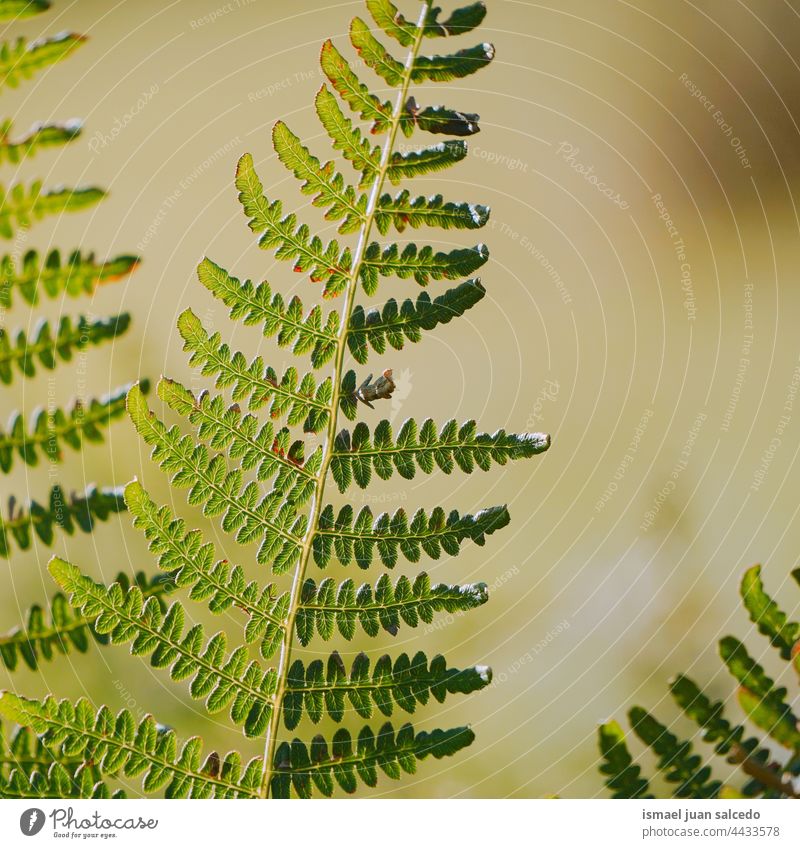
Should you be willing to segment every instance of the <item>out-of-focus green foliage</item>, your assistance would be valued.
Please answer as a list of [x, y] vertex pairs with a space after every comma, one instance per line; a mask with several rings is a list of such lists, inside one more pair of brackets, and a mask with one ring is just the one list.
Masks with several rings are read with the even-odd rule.
[[[774, 754], [763, 739], [749, 735], [744, 725], [731, 723], [725, 715], [723, 703], [711, 700], [694, 681], [684, 675], [677, 675], [670, 683], [671, 694], [682, 711], [700, 727], [702, 741], [712, 747], [708, 753], [677, 737], [642, 707], [632, 707], [628, 717], [634, 734], [658, 756], [657, 767], [675, 797], [688, 798], [732, 797], [800, 798], [796, 783], [800, 770], [800, 728], [785, 687], [777, 686], [739, 640], [729, 635], [720, 641], [720, 656], [738, 684], [738, 702], [748, 720], [787, 752], [782, 757]], [[755, 565], [746, 572], [741, 583], [741, 597], [752, 622], [779, 652], [780, 656], [800, 674], [800, 624], [791, 621], [764, 589], [760, 566]], [[623, 730], [616, 721], [599, 726], [599, 741], [603, 760], [600, 770], [615, 798], [651, 797], [649, 781], [642, 776], [627, 747]], [[712, 777], [711, 750], [740, 769], [747, 779], [740, 788]], [[792, 573], [800, 584], [799, 569]]]

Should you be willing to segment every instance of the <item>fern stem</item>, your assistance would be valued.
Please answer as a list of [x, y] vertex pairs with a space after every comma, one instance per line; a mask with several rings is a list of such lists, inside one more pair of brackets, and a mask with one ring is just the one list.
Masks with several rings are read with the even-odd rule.
[[379, 169], [374, 176], [349, 275], [336, 346], [333, 394], [322, 463], [317, 477], [309, 513], [309, 521], [300, 557], [294, 573], [289, 606], [277, 670], [277, 687], [273, 703], [273, 709], [266, 732], [264, 761], [259, 796], [264, 799], [269, 796], [271, 781], [274, 771], [274, 758], [284, 695], [287, 690], [287, 680], [291, 659], [294, 625], [300, 606], [301, 591], [308, 564], [311, 558], [313, 540], [320, 517], [327, 475], [334, 455], [334, 444], [338, 425], [341, 378], [351, 315], [355, 304], [360, 271], [376, 216], [380, 194], [383, 188], [409, 90], [413, 66], [422, 42], [425, 21], [430, 7], [430, 0], [422, 0], [415, 39], [409, 50], [404, 67], [402, 83], [398, 92], [387, 137], [382, 149]]
[[731, 761], [739, 765], [743, 772], [763, 785], [787, 797], [796, 799], [800, 798], [800, 795], [790, 780], [784, 780], [781, 774], [774, 771], [750, 757], [740, 745], [735, 745]]

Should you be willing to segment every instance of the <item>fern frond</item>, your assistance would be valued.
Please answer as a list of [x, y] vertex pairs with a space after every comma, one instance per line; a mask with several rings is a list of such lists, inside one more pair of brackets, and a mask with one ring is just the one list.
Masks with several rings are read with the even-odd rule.
[[439, 506], [428, 515], [422, 508], [416, 511], [409, 522], [407, 513], [401, 507], [392, 516], [385, 512], [375, 517], [367, 505], [355, 517], [352, 505], [346, 504], [335, 517], [333, 507], [329, 504], [323, 509], [313, 541], [314, 560], [321, 569], [327, 567], [334, 552], [341, 565], [347, 565], [354, 560], [359, 567], [365, 569], [371, 566], [376, 547], [382, 565], [392, 569], [396, 564], [399, 552], [411, 562], [418, 562], [422, 552], [434, 559], [438, 559], [442, 551], [451, 556], [458, 555], [461, 541], [469, 539], [480, 545], [485, 544], [485, 537], [506, 526], [511, 519], [505, 506], [482, 510], [474, 515], [460, 515], [455, 509], [448, 514]]
[[397, 300], [390, 298], [381, 309], [373, 308], [366, 311], [359, 304], [353, 309], [347, 339], [349, 350], [358, 363], [366, 364], [369, 354], [368, 345], [379, 354], [385, 353], [387, 345], [396, 350], [403, 350], [406, 340], [416, 343], [422, 340], [422, 331], [430, 331], [440, 324], [446, 324], [455, 317], [459, 317], [482, 300], [486, 292], [479, 279], [471, 279], [433, 299], [425, 292], [420, 293], [416, 301], [407, 298], [398, 308]]
[[179, 316], [178, 329], [184, 341], [184, 350], [191, 353], [190, 364], [199, 367], [204, 376], [216, 376], [216, 388], [232, 387], [232, 396], [235, 401], [247, 399], [250, 411], [260, 409], [269, 402], [269, 416], [274, 419], [285, 416], [290, 426], [302, 423], [304, 432], [318, 433], [327, 425], [330, 413], [329, 404], [333, 393], [331, 379], [327, 378], [318, 385], [313, 374], [307, 373], [301, 379], [295, 367], [288, 368], [281, 377], [270, 367], [265, 367], [260, 356], [248, 364], [243, 354], [238, 351], [232, 353], [228, 345], [222, 342], [219, 332], [209, 336], [199, 319], [189, 308]]
[[91, 484], [82, 495], [71, 494], [68, 498], [59, 484], [51, 488], [46, 506], [33, 500], [25, 507], [18, 507], [13, 496], [9, 499], [8, 515], [0, 518], [0, 557], [6, 558], [10, 555], [12, 538], [21, 550], [28, 550], [36, 537], [49, 546], [53, 544], [56, 528], [68, 535], [73, 535], [77, 529], [88, 534], [93, 531], [96, 521], [105, 521], [111, 516], [124, 510], [121, 494], [116, 488], [98, 488]]
[[69, 596], [70, 604], [91, 620], [98, 633], [108, 635], [112, 644], [132, 643], [130, 652], [135, 655], [149, 655], [153, 668], [169, 668], [171, 679], [178, 681], [191, 678], [190, 694], [195, 699], [205, 699], [205, 709], [212, 715], [228, 708], [232, 722], [243, 726], [247, 736], [256, 736], [263, 732], [269, 719], [276, 682], [275, 670], [263, 671], [255, 660], [248, 661], [247, 646], [238, 646], [228, 654], [227, 637], [222, 630], [207, 640], [202, 624], [196, 624], [184, 633], [185, 610], [179, 602], [174, 602], [164, 614], [157, 598], [145, 598], [137, 586], [124, 591], [119, 583], [109, 587], [96, 583], [68, 562], [54, 556], [49, 565], [50, 574]]
[[[80, 135], [82, 128], [82, 122], [78, 120], [72, 120], [62, 123], [39, 123], [32, 126], [26, 134], [16, 139], [10, 138], [13, 123], [10, 119], [0, 123], [0, 163], [7, 162], [11, 164], [18, 164], [22, 159], [32, 156], [40, 150], [55, 146], [60, 146], [72, 141]], [[0, 21], [2, 18], [2, 10], [0, 10]]]
[[49, 0], [0, 0], [0, 21], [9, 21], [18, 20], [31, 17], [46, 11], [50, 8], [50, 4]]
[[445, 473], [451, 473], [457, 465], [464, 473], [471, 473], [477, 466], [486, 472], [493, 462], [503, 466], [509, 460], [527, 458], [547, 450], [550, 444], [549, 435], [538, 433], [510, 434], [501, 429], [492, 434], [478, 433], [475, 421], [467, 421], [459, 427], [453, 418], [438, 431], [433, 421], [427, 418], [419, 428], [414, 419], [407, 419], [394, 439], [390, 421], [383, 420], [376, 427], [371, 438], [368, 425], [360, 421], [352, 432], [343, 429], [337, 436], [331, 464], [331, 472], [341, 492], [345, 492], [354, 480], [361, 489], [370, 483], [373, 469], [380, 479], [389, 479], [395, 471], [406, 479], [413, 479], [418, 466], [423, 473], [430, 474], [437, 467]]
[[629, 714], [631, 726], [638, 737], [659, 756], [658, 767], [667, 782], [676, 785], [672, 793], [674, 797], [712, 798], [717, 796], [722, 784], [716, 780], [710, 780], [711, 767], [703, 764], [703, 758], [692, 752], [691, 742], [680, 740], [641, 707], [633, 707]]
[[386, 573], [379, 578], [374, 588], [366, 582], [357, 588], [352, 580], [346, 579], [337, 588], [334, 580], [326, 578], [317, 585], [312, 578], [306, 579], [302, 588], [298, 613], [295, 622], [298, 639], [303, 646], [308, 645], [316, 632], [324, 641], [332, 638], [335, 629], [347, 641], [353, 640], [358, 625], [371, 637], [377, 636], [382, 629], [394, 636], [398, 633], [401, 622], [412, 628], [422, 623], [431, 624], [436, 612], [462, 613], [482, 605], [488, 600], [487, 586], [483, 583], [459, 585], [437, 584], [431, 585], [429, 574], [421, 571], [412, 582], [403, 574], [393, 586]]
[[0, 237], [11, 239], [14, 235], [14, 227], [25, 229], [30, 228], [33, 222], [48, 216], [85, 209], [97, 203], [105, 197], [105, 191], [95, 187], [43, 189], [41, 181], [36, 181], [27, 187], [18, 183], [14, 185], [8, 191], [0, 185]]
[[18, 412], [12, 414], [6, 432], [0, 430], [0, 470], [6, 473], [12, 468], [14, 456], [18, 455], [25, 464], [32, 466], [38, 465], [40, 451], [49, 461], [61, 462], [64, 444], [75, 450], [79, 450], [87, 443], [103, 442], [102, 429], [124, 414], [127, 386], [99, 399], [93, 398], [86, 405], [77, 399], [67, 412], [60, 408], [53, 410], [40, 409], [33, 415], [30, 428], [26, 430], [22, 414]]
[[389, 101], [382, 101], [372, 93], [366, 85], [360, 81], [346, 60], [329, 39], [322, 46], [320, 61], [322, 69], [333, 87], [342, 98], [361, 119], [372, 122], [372, 134], [385, 133], [391, 125], [393, 110]]
[[141, 530], [149, 542], [150, 550], [157, 554], [159, 567], [167, 572], [177, 588], [191, 588], [190, 600], [206, 603], [213, 614], [219, 614], [235, 606], [248, 616], [245, 638], [249, 644], [260, 640], [260, 651], [263, 659], [270, 659], [278, 648], [285, 629], [284, 620], [289, 600], [288, 591], [278, 595], [272, 583], [261, 589], [255, 581], [247, 581], [240, 566], [231, 567], [229, 561], [216, 559], [213, 543], [203, 542], [200, 530], [187, 531], [184, 520], [175, 517], [167, 506], [157, 507], [137, 481], [125, 487], [125, 502], [134, 519], [134, 526]]
[[378, 229], [384, 236], [393, 224], [398, 232], [402, 232], [409, 226], [415, 229], [424, 226], [436, 226], [445, 229], [477, 229], [483, 227], [488, 221], [490, 211], [488, 207], [477, 204], [446, 202], [441, 195], [411, 197], [409, 191], [404, 189], [394, 197], [387, 193], [379, 198], [375, 220]]
[[344, 182], [344, 178], [335, 169], [334, 163], [330, 161], [322, 165], [319, 159], [313, 156], [300, 140], [282, 121], [278, 121], [273, 128], [273, 144], [279, 159], [303, 184], [301, 190], [304, 194], [313, 195], [312, 205], [326, 209], [325, 220], [338, 221], [344, 219], [338, 229], [341, 234], [356, 232], [365, 219], [367, 200], [366, 195], [356, 195], [355, 189]]
[[248, 280], [243, 283], [209, 259], [204, 259], [198, 267], [198, 277], [205, 287], [230, 308], [230, 316], [235, 320], [241, 319], [247, 325], [263, 322], [263, 332], [265, 337], [275, 336], [279, 347], [291, 347], [292, 352], [298, 355], [309, 352], [312, 367], [319, 368], [334, 356], [339, 328], [339, 314], [333, 310], [329, 312], [323, 323], [322, 309], [315, 305], [304, 317], [302, 300], [294, 296], [287, 305], [279, 293], [273, 293], [267, 281], [255, 286]]
[[368, 786], [376, 786], [379, 768], [390, 779], [399, 779], [402, 773], [412, 774], [416, 773], [416, 761], [431, 756], [437, 759], [454, 754], [474, 741], [474, 732], [466, 727], [415, 733], [411, 724], [404, 724], [396, 732], [390, 723], [385, 723], [376, 734], [368, 727], [363, 728], [355, 741], [345, 728], [337, 730], [332, 739], [330, 750], [323, 736], [315, 736], [309, 748], [299, 739], [281, 743], [275, 754], [274, 772], [271, 781], [271, 796], [277, 798], [289, 798], [291, 788], [300, 798], [309, 798], [313, 787], [326, 797], [330, 797], [337, 783], [347, 794], [355, 792], [359, 778]]
[[746, 571], [741, 582], [740, 593], [751, 620], [757, 626], [760, 633], [769, 638], [771, 642], [780, 652], [782, 658], [789, 661], [792, 657], [792, 650], [800, 638], [800, 624], [788, 620], [786, 615], [765, 591], [761, 577], [761, 566], [756, 565]]
[[35, 375], [37, 362], [46, 370], [55, 370], [59, 360], [70, 361], [74, 353], [116, 338], [128, 329], [130, 322], [130, 314], [124, 313], [110, 318], [91, 320], [81, 315], [75, 324], [69, 316], [61, 317], [54, 336], [50, 322], [46, 319], [40, 320], [34, 336], [29, 339], [23, 329], [18, 331], [13, 341], [4, 328], [0, 328], [0, 380], [5, 384], [11, 384], [16, 369], [27, 378]]
[[64, 32], [44, 38], [28, 43], [22, 37], [14, 43], [5, 42], [0, 45], [0, 87], [16, 88], [24, 80], [30, 79], [39, 71], [66, 58], [85, 42], [85, 37], [74, 33]]
[[[12, 672], [18, 667], [20, 660], [30, 669], [36, 670], [42, 661], [50, 661], [58, 654], [67, 655], [73, 650], [83, 654], [88, 651], [91, 637], [103, 645], [108, 642], [107, 638], [93, 629], [91, 620], [80, 614], [76, 614], [62, 593], [56, 593], [49, 603], [49, 615], [38, 605], [33, 606], [27, 611], [25, 626], [16, 628], [7, 634], [0, 636], [0, 662]], [[145, 598], [154, 597], [160, 598], [174, 589], [174, 584], [162, 574], [149, 580], [143, 572], [138, 572], [131, 581], [127, 574], [120, 573], [115, 580], [126, 591], [131, 585], [136, 585]]]
[[319, 659], [305, 665], [302, 660], [295, 660], [289, 668], [283, 710], [283, 720], [287, 729], [294, 730], [305, 713], [315, 725], [327, 714], [334, 722], [341, 722], [348, 708], [346, 701], [361, 718], [372, 718], [375, 706], [384, 716], [392, 716], [395, 705], [409, 713], [415, 712], [417, 704], [426, 704], [431, 696], [441, 703], [448, 694], [467, 694], [485, 687], [491, 682], [491, 671], [486, 665], [463, 669], [447, 668], [445, 657], [438, 655], [429, 661], [424, 652], [420, 651], [411, 658], [403, 652], [394, 660], [388, 655], [380, 656], [370, 673], [370, 660], [364, 652], [357, 654], [348, 673], [339, 652], [333, 651], [325, 664]]
[[[369, 0], [368, 10], [389, 35], [410, 49], [404, 62], [393, 58], [359, 18], [352, 23], [351, 37], [365, 61], [397, 89], [393, 106], [371, 93], [329, 41], [323, 47], [321, 63], [329, 82], [316, 95], [317, 114], [335, 149], [362, 175], [356, 188], [329, 162], [319, 159], [281, 120], [273, 128], [273, 145], [282, 164], [301, 182], [301, 190], [343, 234], [357, 233], [352, 248], [319, 238], [265, 194], [249, 153], [240, 159], [235, 180], [240, 202], [260, 245], [322, 285], [324, 298], [344, 294], [341, 312], [305, 311], [299, 297], [286, 302], [266, 283], [242, 282], [207, 259], [197, 269], [202, 284], [229, 308], [232, 319], [263, 326], [263, 332], [297, 354], [309, 353], [314, 369], [332, 361], [332, 374], [321, 381], [290, 367], [283, 375], [231, 348], [187, 309], [177, 323], [192, 365], [226, 392], [214, 395], [162, 378], [157, 389], [160, 399], [195, 429], [191, 436], [164, 424], [149, 408], [138, 385], [129, 392], [127, 404], [132, 423], [174, 485], [241, 544], [258, 543], [257, 560], [278, 574], [291, 570], [291, 581], [247, 581], [244, 569], [216, 556], [214, 546], [132, 482], [124, 494], [136, 527], [142, 530], [169, 584], [218, 614], [242, 615], [243, 641], [229, 653], [225, 633], [207, 639], [200, 625], [185, 630], [187, 609], [177, 600], [167, 610], [136, 587], [99, 585], [63, 560], [53, 559], [51, 569], [89, 629], [111, 642], [126, 642], [176, 679], [192, 678], [191, 692], [212, 714], [225, 709], [250, 737], [264, 731], [264, 757], [242, 772], [238, 754], [222, 763], [214, 753], [200, 766], [199, 740], [190, 739], [180, 754], [170, 731], [161, 736], [149, 717], [136, 731], [130, 716], [49, 699], [39, 703], [2, 695], [0, 711], [34, 728], [59, 755], [91, 758], [100, 776], [145, 774], [145, 792], [167, 787], [168, 797], [290, 796], [355, 790], [358, 779], [375, 786], [380, 769], [392, 778], [415, 771], [418, 759], [448, 756], [474, 741], [469, 727], [418, 733], [409, 725], [338, 731], [329, 739], [281, 741], [281, 724], [292, 731], [303, 719], [342, 721], [350, 708], [363, 717], [417, 709], [417, 705], [484, 688], [492, 678], [488, 667], [449, 668], [444, 658], [419, 652], [371, 658], [362, 653], [346, 664], [337, 650], [320, 658], [291, 655], [315, 637], [353, 639], [359, 627], [370, 637], [431, 623], [438, 612], [459, 614], [487, 602], [486, 584], [432, 585], [426, 573], [361, 584], [306, 577], [312, 560], [324, 568], [332, 558], [367, 569], [375, 558], [391, 569], [401, 555], [411, 561], [457, 554], [463, 541], [479, 543], [510, 520], [505, 505], [463, 516], [440, 508], [376, 515], [370, 509], [334, 508], [325, 493], [331, 477], [342, 491], [353, 482], [366, 487], [374, 470], [381, 478], [459, 468], [467, 473], [543, 452], [550, 444], [545, 434], [479, 433], [476, 423], [405, 422], [395, 440], [389, 421], [340, 431], [342, 418], [355, 420], [358, 401], [388, 400], [395, 386], [388, 368], [374, 382], [344, 365], [348, 347], [362, 364], [370, 350], [398, 349], [475, 305], [486, 294], [478, 279], [461, 282], [489, 259], [484, 245], [440, 251], [429, 245], [378, 244], [374, 234], [425, 226], [470, 230], [484, 226], [490, 210], [479, 205], [384, 192], [390, 183], [440, 170], [465, 157], [467, 145], [457, 138], [406, 153], [395, 148], [398, 135], [419, 129], [461, 137], [477, 131], [477, 116], [441, 106], [419, 108], [409, 88], [413, 80], [459, 78], [492, 57], [487, 45], [441, 57], [418, 57], [422, 40], [477, 26], [485, 11], [480, 4], [454, 12], [443, 25], [429, 2], [412, 26], [388, 0]], [[356, 303], [359, 287], [373, 294], [381, 277], [459, 281], [434, 300], [426, 295], [400, 303], [393, 298], [368, 312]], [[377, 148], [339, 103], [339, 98], [386, 140]], [[275, 670], [248, 658], [256, 641], [265, 660], [277, 656]], [[323, 438], [292, 436], [296, 425]]]
[[145, 716], [137, 726], [130, 712], [122, 709], [115, 717], [106, 706], [96, 712], [84, 698], [74, 704], [48, 696], [40, 702], [5, 692], [0, 695], [0, 713], [24, 726], [30, 726], [48, 744], [68, 756], [82, 755], [86, 760], [92, 760], [103, 775], [134, 777], [142, 775], [144, 792], [152, 793], [164, 788], [167, 798], [240, 798], [257, 796], [261, 765], [258, 759], [251, 760], [243, 770], [241, 756], [235, 752], [228, 753], [223, 760], [213, 751], [202, 761], [202, 741], [197, 737], [188, 738], [179, 751], [175, 733], [156, 724], [152, 716]]
[[352, 121], [343, 114], [334, 95], [323, 85], [316, 96], [315, 103], [317, 114], [335, 149], [340, 151], [345, 159], [352, 164], [353, 168], [362, 175], [359, 187], [368, 186], [380, 168], [381, 151], [379, 147], [371, 145], [361, 134], [360, 130], [352, 125]]
[[296, 506], [276, 492], [270, 492], [259, 499], [259, 488], [254, 481], [244, 485], [241, 468], [229, 472], [220, 454], [210, 458], [204, 445], [195, 446], [190, 436], [182, 436], [176, 427], [168, 429], [149, 409], [143, 394], [137, 385], [128, 392], [128, 410], [137, 432], [153, 449], [152, 457], [166, 472], [174, 472], [171, 483], [178, 488], [189, 488], [188, 503], [202, 506], [204, 514], [211, 517], [223, 514], [222, 526], [226, 532], [233, 533], [240, 544], [260, 541], [257, 557], [259, 563], [271, 563], [274, 573], [283, 573], [295, 563], [300, 553], [300, 541], [306, 529], [307, 516], [298, 514]]
[[471, 248], [459, 248], [447, 252], [434, 250], [427, 244], [419, 250], [415, 244], [407, 244], [401, 251], [395, 243], [382, 248], [378, 243], [372, 242], [366, 249], [359, 273], [364, 292], [372, 296], [377, 290], [380, 276], [386, 277], [395, 276], [401, 279], [413, 278], [419, 285], [426, 286], [431, 279], [436, 280], [444, 279], [452, 280], [469, 276], [488, 261], [489, 253], [484, 243]]
[[26, 253], [19, 268], [12, 256], [6, 255], [0, 262], [0, 304], [6, 308], [12, 305], [14, 291], [18, 290], [23, 301], [31, 305], [37, 305], [42, 294], [52, 299], [65, 295], [71, 297], [94, 293], [98, 286], [121, 279], [135, 270], [141, 261], [137, 256], [124, 255], [100, 262], [96, 261], [93, 254], [82, 255], [79, 251], [72, 252], [64, 263], [58, 250], [50, 251], [43, 263], [37, 252], [32, 250]]
[[774, 682], [757, 662], [750, 657], [744, 645], [733, 637], [726, 637], [720, 641], [720, 655], [731, 673], [741, 683], [738, 694], [740, 704], [753, 722], [781, 744], [800, 753], [800, 727], [797, 716], [793, 712], [786, 700], [787, 691], [785, 687], [776, 687]]
[[270, 421], [260, 426], [257, 417], [248, 414], [243, 416], [237, 405], [228, 406], [222, 397], [204, 393], [198, 398], [177, 382], [162, 377], [158, 387], [159, 397], [198, 428], [198, 437], [216, 450], [226, 450], [231, 460], [237, 461], [244, 471], [257, 470], [257, 479], [261, 481], [272, 480], [273, 490], [282, 494], [300, 507], [313, 493], [315, 477], [322, 463], [322, 450], [319, 446], [306, 461], [304, 454], [304, 442], [292, 439], [287, 427], [276, 432]]
[[626, 745], [624, 731], [616, 721], [610, 721], [600, 725], [598, 729], [599, 745], [603, 761], [599, 768], [600, 772], [607, 777], [605, 784], [613, 793], [612, 798], [651, 798], [649, 782], [641, 773], [641, 768], [635, 764]]
[[239, 198], [253, 232], [260, 235], [259, 245], [263, 250], [274, 250], [277, 259], [294, 261], [295, 272], [308, 273], [312, 282], [325, 282], [324, 296], [329, 297], [338, 295], [347, 286], [352, 260], [350, 248], [341, 249], [334, 239], [325, 246], [318, 236], [311, 236], [309, 228], [306, 224], [298, 224], [294, 212], [282, 218], [282, 205], [280, 201], [269, 202], [263, 193], [263, 186], [255, 171], [251, 154], [245, 154], [238, 162], [236, 177], [236, 186], [239, 192]]

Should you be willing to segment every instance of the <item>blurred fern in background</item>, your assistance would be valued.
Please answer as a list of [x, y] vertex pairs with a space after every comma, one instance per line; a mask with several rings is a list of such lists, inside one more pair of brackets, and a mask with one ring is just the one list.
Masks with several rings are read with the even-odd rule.
[[[768, 739], [749, 736], [744, 725], [733, 723], [726, 717], [723, 703], [712, 699], [690, 678], [680, 673], [670, 683], [671, 694], [682, 711], [701, 728], [703, 741], [729, 764], [737, 766], [746, 779], [741, 789], [715, 776], [706, 756], [690, 742], [675, 735], [644, 708], [635, 705], [627, 715], [633, 732], [657, 757], [657, 767], [662, 777], [671, 788], [672, 797], [687, 798], [741, 797], [800, 798], [800, 725], [791, 705], [797, 696], [789, 697], [786, 687], [777, 685], [737, 638], [728, 635], [719, 642], [721, 658], [738, 683], [737, 697], [739, 704], [749, 721], [767, 735]], [[760, 565], [746, 571], [741, 584], [741, 597], [752, 621], [794, 674], [800, 674], [800, 624], [790, 620], [763, 588]], [[615, 798], [654, 798], [650, 783], [630, 754], [622, 727], [614, 720], [599, 727], [599, 742], [603, 760], [600, 770]], [[800, 568], [792, 573], [800, 585]]]
[[[45, 187], [39, 179], [9, 182], [0, 176], [0, 238], [12, 243], [11, 252], [0, 258], [0, 381], [6, 385], [32, 377], [40, 370], [53, 370], [90, 347], [108, 343], [127, 330], [131, 318], [125, 313], [105, 318], [65, 314], [56, 323], [29, 315], [45, 298], [59, 301], [92, 295], [98, 286], [126, 277], [138, 266], [138, 257], [124, 255], [101, 261], [81, 249], [40, 251], [23, 249], [30, 226], [43, 218], [91, 208], [105, 197], [101, 187]], [[33, 466], [42, 462], [61, 463], [65, 448], [79, 450], [87, 443], [101, 441], [108, 423], [124, 414], [125, 386], [106, 397], [76, 398], [68, 410], [49, 405], [36, 411], [28, 423], [20, 412], [13, 412], [5, 426], [0, 423], [0, 472], [8, 473], [17, 462]], [[89, 486], [83, 493], [68, 493], [58, 483], [47, 492], [8, 497], [0, 516], [0, 556], [9, 557], [14, 547], [25, 550], [37, 539], [50, 546], [57, 530], [73, 534], [77, 528], [90, 533], [94, 522], [125, 509], [119, 490]], [[71, 56], [86, 41], [82, 35], [66, 32], [28, 43], [24, 38], [4, 41], [0, 47], [0, 90], [18, 87], [41, 71]], [[0, 166], [24, 165], [40, 151], [72, 143], [82, 133], [80, 120], [38, 124], [20, 133], [9, 118], [0, 122]], [[0, 0], [0, 22], [8, 23], [47, 11], [51, 3], [41, 0]], [[8, 327], [9, 311], [25, 313], [20, 330]], [[0, 641], [0, 654], [6, 659], [9, 655]]]

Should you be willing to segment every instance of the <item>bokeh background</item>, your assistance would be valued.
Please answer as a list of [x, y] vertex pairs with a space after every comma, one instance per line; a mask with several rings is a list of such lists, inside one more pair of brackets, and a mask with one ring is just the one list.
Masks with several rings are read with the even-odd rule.
[[[482, 277], [489, 293], [480, 306], [402, 351], [371, 357], [370, 370], [393, 367], [399, 387], [391, 404], [361, 417], [477, 418], [483, 429], [545, 430], [554, 436], [546, 456], [491, 472], [380, 482], [350, 498], [377, 511], [441, 504], [467, 511], [508, 501], [513, 524], [478, 547], [424, 565], [435, 580], [488, 582], [491, 601], [477, 611], [379, 641], [406, 651], [444, 652], [453, 664], [488, 662], [496, 683], [479, 695], [426, 706], [414, 720], [423, 727], [470, 722], [478, 734], [474, 746], [453, 760], [422, 764], [415, 778], [382, 783], [375, 794], [399, 797], [603, 796], [595, 743], [596, 723], [641, 702], [676, 730], [686, 731], [666, 693], [668, 676], [681, 669], [706, 682], [710, 693], [729, 700], [733, 688], [716, 654], [716, 638], [732, 631], [745, 638], [770, 671], [779, 673], [738, 604], [738, 581], [745, 566], [763, 561], [767, 586], [791, 613], [799, 595], [789, 575], [798, 558], [799, 307], [800, 9], [791, 0], [558, 0], [492, 0], [481, 37], [496, 44], [497, 58], [488, 69], [429, 96], [483, 117], [468, 159], [453, 170], [416, 181], [418, 190], [492, 205], [492, 221], [482, 237], [492, 250]], [[250, 277], [313, 303], [319, 291], [256, 247], [237, 202], [232, 173], [241, 153], [252, 152], [268, 193], [329, 235], [334, 235], [271, 152], [270, 127], [281, 117], [325, 160], [331, 154], [313, 113], [319, 44], [329, 35], [346, 51], [349, 17], [365, 13], [360, 2], [197, 0], [59, 1], [47, 15], [8, 28], [8, 37], [74, 30], [90, 36], [77, 55], [2, 98], [19, 129], [38, 119], [86, 118], [80, 140], [19, 166], [17, 179], [106, 185], [111, 196], [94, 211], [40, 224], [24, 236], [24, 248], [81, 245], [102, 254], [140, 253], [143, 265], [128, 283], [106, 287], [91, 301], [49, 305], [50, 312], [133, 313], [133, 329], [125, 338], [80, 359], [81, 378], [98, 394], [133, 379], [169, 374], [199, 389], [175, 332], [176, 317], [187, 306], [237, 346], [283, 369], [292, 356], [236, 324], [194, 279], [195, 264], [206, 254], [241, 278]], [[221, 718], [210, 721], [186, 691], [118, 646], [45, 664], [40, 673], [0, 671], [0, 685], [36, 696], [48, 691], [154, 714], [184, 735], [200, 732], [215, 746], [260, 754]], [[135, 476], [213, 539], [217, 531], [170, 489], [125, 420], [113, 426], [109, 443], [66, 458], [59, 480], [77, 490], [89, 481], [121, 485]], [[90, 536], [59, 537], [54, 549], [99, 579], [155, 566], [144, 541], [121, 515]], [[43, 546], [0, 563], [0, 620], [4, 630], [54, 590], [45, 567], [51, 552]], [[50, 393], [65, 403], [79, 389], [77, 367], [66, 366], [3, 395], [6, 404], [31, 412]], [[47, 464], [0, 480], [8, 492], [41, 496], [52, 482]], [[263, 581], [252, 555], [220, 535], [219, 548]], [[196, 619], [237, 634], [236, 614], [214, 619], [195, 604]], [[384, 281], [383, 295], [417, 296], [412, 281]], [[441, 245], [474, 243], [457, 232], [418, 233]], [[9, 328], [27, 325], [23, 308], [3, 317]]]

